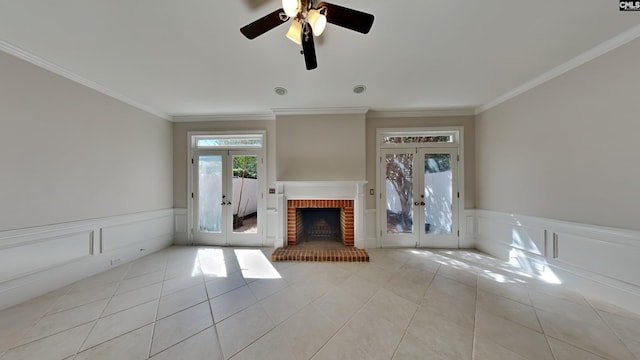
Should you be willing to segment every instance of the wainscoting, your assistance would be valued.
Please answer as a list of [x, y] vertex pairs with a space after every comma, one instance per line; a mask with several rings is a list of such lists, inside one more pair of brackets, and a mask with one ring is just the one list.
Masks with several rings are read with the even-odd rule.
[[475, 210], [475, 224], [476, 247], [480, 250], [504, 260], [519, 263], [526, 272], [552, 283], [561, 283], [594, 298], [610, 302], [640, 313], [640, 231], [634, 231], [559, 221], [555, 220], [481, 210]]
[[[464, 210], [464, 219], [460, 224], [460, 229], [459, 248], [472, 249], [476, 247], [475, 242], [475, 210]], [[377, 213], [376, 209], [366, 209], [364, 213], [365, 233], [365, 248], [377, 248], [381, 247], [376, 236], [377, 230]]]
[[180, 214], [174, 215], [174, 209], [162, 210], [37, 227], [0, 232], [0, 310], [38, 296], [76, 281], [167, 247], [174, 241], [174, 228]]

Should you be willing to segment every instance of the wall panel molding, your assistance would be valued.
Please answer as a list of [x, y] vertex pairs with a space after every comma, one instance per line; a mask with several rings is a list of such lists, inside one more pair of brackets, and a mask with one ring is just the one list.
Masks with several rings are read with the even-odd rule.
[[464, 220], [461, 221], [460, 227], [461, 235], [460, 233], [459, 246], [461, 248], [476, 248], [476, 230], [475, 211], [464, 209]]
[[[71, 232], [67, 234], [58, 235], [51, 237], [44, 237], [22, 243], [13, 243], [9, 245], [0, 246], [0, 283], [8, 281], [42, 271], [86, 257], [92, 256], [93, 246], [93, 237], [94, 231], [91, 229], [81, 231]], [[33, 254], [38, 254], [36, 262], [24, 261], [34, 258]]]
[[110, 268], [133, 260], [171, 245], [174, 237], [174, 209], [160, 210], [72, 222], [5, 231], [0, 231], [0, 310], [38, 296]]
[[188, 236], [188, 222], [187, 220], [188, 212], [186, 208], [174, 208], [174, 214], [173, 212], [174, 220], [174, 244], [179, 245], [185, 245], [190, 244]]
[[476, 241], [478, 249], [503, 260], [520, 263], [527, 272], [542, 279], [551, 276], [558, 281], [581, 292], [586, 295], [616, 304], [636, 312], [640, 312], [640, 247], [640, 231], [604, 227], [515, 214], [511, 214], [484, 210], [475, 210]]

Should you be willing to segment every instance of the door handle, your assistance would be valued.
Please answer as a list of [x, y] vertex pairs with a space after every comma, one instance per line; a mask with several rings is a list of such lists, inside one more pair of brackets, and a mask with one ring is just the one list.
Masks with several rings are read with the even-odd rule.
[[423, 201], [419, 204], [423, 206], [427, 204]]

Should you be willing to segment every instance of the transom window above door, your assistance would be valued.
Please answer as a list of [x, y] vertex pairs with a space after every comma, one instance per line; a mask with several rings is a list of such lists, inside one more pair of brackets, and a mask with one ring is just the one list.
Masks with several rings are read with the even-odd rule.
[[255, 149], [263, 147], [263, 136], [260, 134], [236, 134], [232, 135], [200, 135], [191, 137], [193, 142], [192, 147], [199, 149]]
[[431, 131], [421, 133], [417, 131], [405, 132], [388, 131], [380, 134], [379, 139], [379, 145], [383, 148], [403, 146], [434, 147], [444, 147], [457, 146], [459, 142], [459, 133], [456, 131]]

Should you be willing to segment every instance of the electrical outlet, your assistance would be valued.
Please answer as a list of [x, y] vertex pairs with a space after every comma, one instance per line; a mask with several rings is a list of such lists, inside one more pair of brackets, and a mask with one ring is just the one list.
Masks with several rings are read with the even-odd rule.
[[118, 265], [121, 261], [120, 257], [115, 259], [111, 259], [111, 263], [110, 261], [111, 266], [113, 266]]

